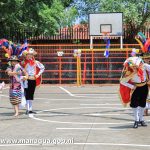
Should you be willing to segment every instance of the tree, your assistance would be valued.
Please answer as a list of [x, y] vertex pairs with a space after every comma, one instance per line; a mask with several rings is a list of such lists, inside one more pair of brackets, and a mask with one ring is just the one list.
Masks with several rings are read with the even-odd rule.
[[35, 35], [39, 35], [44, 33], [47, 34], [55, 34], [62, 25], [63, 27], [62, 20], [69, 20], [68, 19], [66, 15], [66, 8], [69, 8], [69, 10], [73, 10], [74, 13], [70, 13], [71, 18], [70, 16], [69, 22], [67, 21], [65, 22], [69, 24], [74, 21], [76, 13], [75, 8], [70, 7], [70, 3], [73, 1], [71, 0], [1, 0], [0, 5], [0, 27], [1, 31], [0, 33], [4, 33], [9, 34], [10, 29], [15, 31], [16, 29], [18, 30], [22, 29], [34, 31]]
[[149, 0], [110, 0], [81, 0], [83, 1], [78, 1], [75, 5], [79, 10], [81, 16], [83, 16], [80, 18], [83, 18], [87, 20], [88, 16], [87, 18], [88, 13], [105, 12], [123, 12], [124, 20], [124, 24], [126, 25], [127, 29], [127, 35], [128, 35], [131, 42], [133, 41], [130, 39], [134, 39], [135, 35], [143, 28], [144, 28], [145, 24], [146, 23], [150, 21], [150, 4]]
[[74, 22], [78, 16], [78, 12], [76, 8], [74, 7], [70, 7], [66, 9], [64, 15], [62, 20], [61, 18], [60, 26], [63, 27], [71, 27], [74, 23]]

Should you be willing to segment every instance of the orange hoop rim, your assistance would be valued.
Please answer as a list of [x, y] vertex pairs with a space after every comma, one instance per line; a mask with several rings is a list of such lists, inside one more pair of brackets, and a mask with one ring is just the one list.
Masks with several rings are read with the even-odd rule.
[[110, 32], [102, 32], [103, 36], [109, 36], [110, 34]]

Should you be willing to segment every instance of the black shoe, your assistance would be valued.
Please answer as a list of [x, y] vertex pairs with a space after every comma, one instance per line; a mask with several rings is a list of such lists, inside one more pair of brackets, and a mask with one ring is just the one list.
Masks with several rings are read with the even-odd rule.
[[147, 124], [143, 121], [138, 122], [142, 125], [140, 126], [145, 126], [146, 128]]
[[134, 128], [138, 128], [138, 121], [135, 121], [133, 127]]
[[25, 114], [28, 115], [29, 113], [29, 111], [27, 109]]
[[33, 111], [29, 111], [29, 114], [35, 114], [37, 113]]

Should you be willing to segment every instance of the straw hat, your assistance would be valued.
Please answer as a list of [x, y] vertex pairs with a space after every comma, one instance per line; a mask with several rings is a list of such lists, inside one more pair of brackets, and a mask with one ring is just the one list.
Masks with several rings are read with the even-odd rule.
[[38, 53], [32, 48], [30, 48], [28, 49], [24, 51], [23, 50], [23, 55], [26, 56], [28, 54], [36, 55]]
[[15, 55], [13, 55], [7, 60], [10, 61], [16, 61], [20, 62], [19, 58]]
[[150, 58], [150, 53], [143, 53], [141, 57], [144, 59], [146, 59]]

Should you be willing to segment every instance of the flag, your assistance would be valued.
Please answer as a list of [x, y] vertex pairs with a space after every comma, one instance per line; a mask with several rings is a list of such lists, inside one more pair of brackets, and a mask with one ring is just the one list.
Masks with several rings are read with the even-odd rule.
[[109, 50], [107, 50], [109, 49], [105, 50], [104, 55], [107, 59], [109, 56]]
[[107, 59], [109, 56], [109, 50], [108, 50], [110, 47], [110, 39], [105, 40], [107, 41], [106, 49], [104, 53], [104, 55]]

